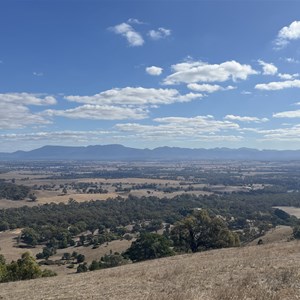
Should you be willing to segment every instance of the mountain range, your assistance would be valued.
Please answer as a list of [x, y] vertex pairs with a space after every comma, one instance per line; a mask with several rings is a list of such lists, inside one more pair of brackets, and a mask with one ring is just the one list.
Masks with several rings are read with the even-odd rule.
[[114, 144], [109, 145], [99, 145], [82, 147], [62, 146], [46, 146], [30, 151], [18, 151], [11, 153], [0, 153], [0, 160], [49, 160], [53, 161], [68, 160], [88, 160], [111, 161], [142, 161], [157, 160], [162, 161], [185, 160], [263, 160], [267, 161], [276, 160], [300, 160], [300, 150], [260, 150], [248, 148], [231, 149], [229, 148], [218, 148], [208, 149], [200, 148], [196, 149], [173, 147], [160, 147], [153, 149], [141, 149], [126, 147], [122, 145]]

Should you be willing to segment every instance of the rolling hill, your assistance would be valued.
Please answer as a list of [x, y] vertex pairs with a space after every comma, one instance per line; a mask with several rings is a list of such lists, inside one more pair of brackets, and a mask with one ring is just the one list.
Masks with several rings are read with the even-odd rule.
[[279, 242], [257, 246], [253, 246], [215, 250], [200, 253], [183, 255], [143, 262], [110, 269], [72, 275], [38, 279], [26, 281], [0, 284], [0, 299], [28, 300], [43, 299], [100, 299], [129, 300], [133, 299], [162, 300], [193, 300], [197, 299], [206, 300], [238, 300], [249, 299], [270, 300], [299, 299], [300, 289], [299, 281], [300, 271], [300, 244], [296, 241], [290, 242]]

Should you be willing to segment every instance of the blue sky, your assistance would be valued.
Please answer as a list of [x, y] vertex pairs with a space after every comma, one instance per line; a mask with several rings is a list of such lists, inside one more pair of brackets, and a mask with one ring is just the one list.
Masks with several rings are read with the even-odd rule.
[[27, 1], [1, 0], [0, 8], [0, 151], [28, 150], [45, 145], [88, 145], [116, 143], [139, 148], [163, 146], [174, 146], [198, 148], [228, 147], [233, 148], [246, 147], [264, 149], [300, 149], [300, 1], [148, 1], [144, 0], [134, 1], [78, 1]]

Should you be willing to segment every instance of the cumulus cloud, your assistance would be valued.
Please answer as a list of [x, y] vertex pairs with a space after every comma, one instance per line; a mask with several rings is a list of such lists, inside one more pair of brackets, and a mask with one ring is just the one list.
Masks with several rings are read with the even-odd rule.
[[112, 31], [117, 34], [121, 35], [126, 38], [130, 46], [134, 47], [138, 46], [142, 46], [144, 44], [144, 40], [141, 34], [133, 29], [133, 27], [127, 23], [121, 23], [121, 24], [108, 28]]
[[153, 88], [133, 87], [128, 87], [124, 88], [117, 88], [109, 90], [90, 96], [67, 96], [64, 98], [70, 101], [89, 104], [102, 105], [156, 105], [171, 104], [177, 102], [187, 102], [203, 97], [203, 95], [199, 93], [190, 93], [182, 95], [175, 89], [157, 89]]
[[166, 28], [161, 27], [156, 30], [150, 30], [148, 33], [149, 37], [153, 40], [159, 40], [167, 37], [171, 35], [171, 31], [170, 29], [166, 29]]
[[284, 73], [280, 73], [279, 72], [278, 77], [284, 80], [291, 80], [296, 78], [299, 77], [299, 73], [289, 74]]
[[43, 116], [52, 117], [58, 116], [75, 119], [106, 120], [142, 119], [148, 117], [148, 107], [156, 107], [159, 105], [176, 103], [177, 102], [188, 102], [203, 97], [203, 95], [199, 93], [189, 93], [182, 95], [175, 89], [163, 89], [145, 88], [139, 87], [135, 88], [129, 87], [121, 89], [117, 88], [105, 91], [95, 95], [89, 96], [65, 96], [64, 98], [72, 102], [82, 103], [85, 104], [75, 108], [63, 110], [57, 110], [49, 109], [43, 112]]
[[292, 40], [296, 40], [300, 39], [300, 21], [294, 21], [288, 26], [286, 26], [281, 29], [280, 30], [275, 41], [276, 48], [279, 49], [280, 49], [288, 45]]
[[115, 133], [112, 131], [106, 131], [102, 130], [92, 131], [71, 131], [65, 130], [67, 131], [43, 131], [27, 133], [18, 133], [0, 134], [0, 138], [7, 140], [30, 141], [35, 140], [35, 141], [39, 140], [52, 141], [61, 141], [70, 140], [74, 142], [85, 139], [87, 142], [93, 137], [105, 135]]
[[267, 118], [261, 118], [245, 116], [228, 115], [227, 115], [223, 118], [226, 120], [237, 121], [241, 122], [245, 122], [250, 123], [250, 122], [259, 123], [266, 122], [270, 120]]
[[149, 75], [155, 76], [157, 76], [161, 75], [161, 74], [163, 70], [163, 68], [154, 66], [150, 66], [152, 67], [148, 67], [147, 66], [146, 71]]
[[0, 129], [18, 129], [26, 127], [32, 125], [39, 125], [48, 124], [51, 122], [46, 119], [38, 113], [32, 113], [28, 107], [29, 106], [34, 106], [51, 105], [56, 104], [55, 98], [51, 96], [45, 96], [43, 97], [38, 95], [26, 93], [7, 93], [5, 94], [0, 94]]
[[0, 102], [10, 104], [34, 105], [52, 105], [56, 104], [56, 99], [52, 96], [43, 96], [38, 94], [22, 93], [3, 93], [5, 94], [0, 94]]
[[284, 58], [285, 61], [289, 63], [293, 63], [298, 64], [300, 63], [300, 61], [294, 58], [288, 57]]
[[135, 18], [129, 18], [127, 21], [127, 23], [133, 24], [137, 24], [140, 25], [145, 24], [145, 23]]
[[201, 92], [212, 93], [217, 91], [232, 90], [236, 88], [232, 86], [223, 87], [219, 85], [205, 84], [203, 84], [191, 83], [187, 85], [188, 88], [194, 91]]
[[212, 141], [223, 140], [232, 141], [241, 139], [242, 137], [230, 134], [227, 134], [229, 130], [239, 130], [239, 125], [229, 121], [221, 121], [215, 120], [213, 116], [208, 115], [206, 116], [200, 116], [188, 118], [184, 117], [173, 117], [157, 118], [153, 120], [159, 124], [151, 125], [145, 125], [133, 123], [118, 124], [114, 127], [122, 132], [127, 133], [136, 138], [152, 140], [159, 138], [166, 140], [166, 139], [179, 140], [199, 140]]
[[268, 141], [275, 141], [294, 142], [299, 142], [300, 140], [300, 125], [296, 125], [289, 127], [285, 128], [281, 128], [269, 130], [264, 130], [260, 132], [264, 135], [263, 139], [261, 140]]
[[164, 79], [163, 83], [167, 85], [172, 85], [176, 84], [185, 83], [212, 82], [223, 82], [231, 79], [231, 80], [235, 81], [239, 79], [243, 80], [247, 79], [249, 75], [258, 74], [258, 72], [252, 69], [251, 65], [241, 64], [235, 61], [227, 61], [220, 64], [210, 64], [200, 61], [189, 61], [181, 63], [172, 66], [173, 73]]
[[280, 90], [290, 88], [300, 88], [300, 80], [288, 80], [286, 81], [274, 82], [259, 84], [258, 83], [255, 87], [255, 89], [264, 90]]
[[271, 63], [267, 63], [262, 60], [258, 60], [258, 62], [262, 67], [263, 71], [263, 75], [274, 75], [278, 72], [278, 68], [273, 64]]
[[72, 109], [62, 110], [47, 110], [42, 113], [50, 117], [57, 116], [69, 118], [74, 119], [79, 119], [100, 120], [113, 120], [136, 119], [142, 119], [147, 117], [147, 110], [142, 108], [134, 108], [114, 106], [104, 105], [95, 105], [87, 104]]
[[273, 114], [273, 117], [276, 118], [300, 118], [300, 110], [296, 110], [294, 111], [286, 111]]

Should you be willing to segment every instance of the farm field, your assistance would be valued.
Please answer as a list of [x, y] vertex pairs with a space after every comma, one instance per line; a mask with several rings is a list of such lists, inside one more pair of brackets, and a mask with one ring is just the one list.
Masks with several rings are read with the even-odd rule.
[[[215, 163], [204, 161], [194, 163], [131, 163], [107, 163], [95, 162], [94, 164], [85, 162], [63, 163], [50, 163], [43, 162], [16, 164], [8, 164], [2, 163], [0, 175], [0, 180], [8, 183], [10, 182], [30, 188], [35, 196], [35, 202], [28, 199], [21, 200], [17, 202], [9, 201], [12, 199], [0, 199], [0, 208], [19, 207], [23, 205], [32, 206], [50, 203], [67, 203], [71, 199], [81, 202], [93, 200], [105, 200], [118, 197], [126, 198], [130, 195], [138, 197], [144, 197], [152, 196], [160, 198], [172, 198], [178, 195], [186, 194], [203, 195], [249, 192], [262, 190], [273, 185], [262, 180], [261, 176], [265, 178], [275, 176], [281, 171], [282, 165], [244, 162], [239, 164], [235, 162], [223, 162]], [[260, 179], [255, 181], [255, 177]]]

